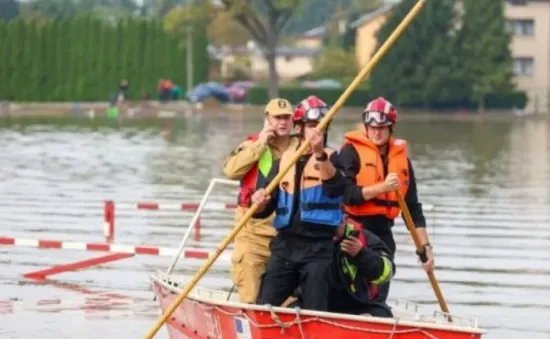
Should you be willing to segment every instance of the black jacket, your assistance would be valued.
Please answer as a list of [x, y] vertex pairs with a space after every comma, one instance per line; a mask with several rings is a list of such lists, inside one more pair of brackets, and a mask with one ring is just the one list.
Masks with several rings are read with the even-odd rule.
[[[363, 230], [363, 234], [366, 241], [366, 247], [361, 250], [354, 258], [342, 251], [339, 245], [335, 246], [333, 261], [329, 275], [331, 290], [329, 296], [329, 311], [334, 312], [352, 314], [356, 314], [369, 313], [376, 316], [391, 316], [391, 311], [385, 306], [372, 301], [376, 294], [377, 286], [369, 282], [375, 281], [383, 275], [384, 271], [385, 261], [391, 263], [391, 272], [389, 277], [386, 281], [392, 278], [395, 272], [395, 266], [391, 257], [389, 248], [374, 234], [367, 230]], [[347, 258], [349, 264], [354, 265], [357, 269], [354, 280], [346, 273], [346, 269], [343, 263], [343, 257]]]

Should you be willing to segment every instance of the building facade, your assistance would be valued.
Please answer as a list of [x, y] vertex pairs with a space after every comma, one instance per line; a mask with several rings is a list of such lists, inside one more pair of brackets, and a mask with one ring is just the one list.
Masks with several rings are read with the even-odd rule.
[[509, 28], [513, 35], [511, 50], [514, 61], [514, 70], [515, 78], [518, 88], [525, 90], [529, 97], [529, 103], [527, 108], [528, 112], [546, 113], [550, 112], [550, 0], [507, 0], [505, 8], [505, 14]]
[[[510, 48], [514, 61], [513, 67], [517, 88], [527, 92], [529, 100], [526, 108], [527, 112], [550, 113], [550, 0], [505, 0], [505, 16], [507, 20], [507, 24], [513, 35]], [[357, 29], [356, 40], [356, 58], [358, 67], [363, 67], [369, 60], [376, 46], [376, 32], [383, 24], [390, 13], [394, 4], [384, 6], [378, 10], [367, 14], [350, 25]]]

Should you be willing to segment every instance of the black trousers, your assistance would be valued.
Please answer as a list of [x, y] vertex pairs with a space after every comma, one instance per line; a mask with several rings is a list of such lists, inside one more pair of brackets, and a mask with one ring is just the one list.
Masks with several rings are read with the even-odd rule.
[[272, 253], [266, 271], [263, 276], [256, 304], [268, 304], [279, 307], [289, 296], [293, 295], [297, 288], [300, 288], [301, 308], [326, 312], [328, 308], [329, 281], [328, 277], [332, 259], [333, 243], [332, 239], [324, 239], [284, 238], [278, 236], [273, 240]]
[[[396, 248], [395, 240], [390, 228], [387, 232], [382, 232], [379, 234], [375, 234], [390, 248], [392, 260], [394, 259]], [[378, 292], [376, 296], [373, 301], [385, 304], [389, 294], [391, 280], [386, 283], [382, 284], [378, 286]]]
[[349, 314], [357, 315], [368, 314], [377, 317], [393, 317], [393, 314], [389, 306], [384, 303], [376, 302], [368, 302], [370, 303], [361, 304], [357, 303], [345, 305], [343, 304], [336, 307], [330, 307], [329, 312]]

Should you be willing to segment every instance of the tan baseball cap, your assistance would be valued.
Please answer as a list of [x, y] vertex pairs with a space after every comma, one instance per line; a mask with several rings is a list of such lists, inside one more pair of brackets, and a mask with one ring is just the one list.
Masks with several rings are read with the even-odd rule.
[[265, 113], [271, 115], [271, 116], [288, 115], [293, 115], [293, 109], [292, 105], [288, 100], [281, 98], [275, 98], [271, 100], [268, 103], [265, 108]]

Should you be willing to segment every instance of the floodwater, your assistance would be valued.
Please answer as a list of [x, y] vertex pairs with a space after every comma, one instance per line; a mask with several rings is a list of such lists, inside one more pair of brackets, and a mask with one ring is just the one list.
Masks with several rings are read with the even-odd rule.
[[[478, 317], [480, 326], [489, 329], [488, 338], [550, 338], [550, 129], [548, 120], [513, 117], [500, 119], [464, 120], [430, 119], [403, 121], [396, 131], [399, 135], [408, 139], [422, 201], [435, 207], [426, 213], [436, 257], [436, 275], [452, 314]], [[114, 127], [91, 123], [0, 124], [0, 237], [103, 242], [103, 201], [109, 199], [119, 202], [199, 202], [211, 178], [221, 177], [222, 160], [245, 135], [261, 128], [261, 118], [237, 114], [211, 114], [145, 124]], [[0, 246], [0, 338], [141, 338], [151, 327], [160, 313], [149, 286], [149, 276], [156, 270], [165, 270], [171, 262], [171, 257], [138, 256], [77, 272], [69, 272], [51, 276], [50, 280], [38, 282], [23, 278], [23, 274], [52, 266], [100, 256], [99, 252]], [[116, 243], [177, 247], [193, 213], [177, 211], [144, 211], [116, 209]], [[389, 298], [411, 300], [436, 310], [438, 306], [425, 274], [417, 264], [412, 243], [400, 219], [394, 229], [398, 243], [397, 272]], [[189, 247], [213, 248], [231, 228], [231, 211], [205, 211], [202, 220], [202, 240], [189, 242]], [[220, 261], [199, 284], [212, 287], [231, 288], [226, 261]], [[337, 146], [352, 122], [339, 116], [331, 125], [330, 143]], [[220, 186], [212, 196], [211, 201], [234, 202], [234, 188]], [[202, 261], [194, 259], [181, 259], [176, 271], [191, 275]], [[167, 338], [163, 328], [156, 337]]]

